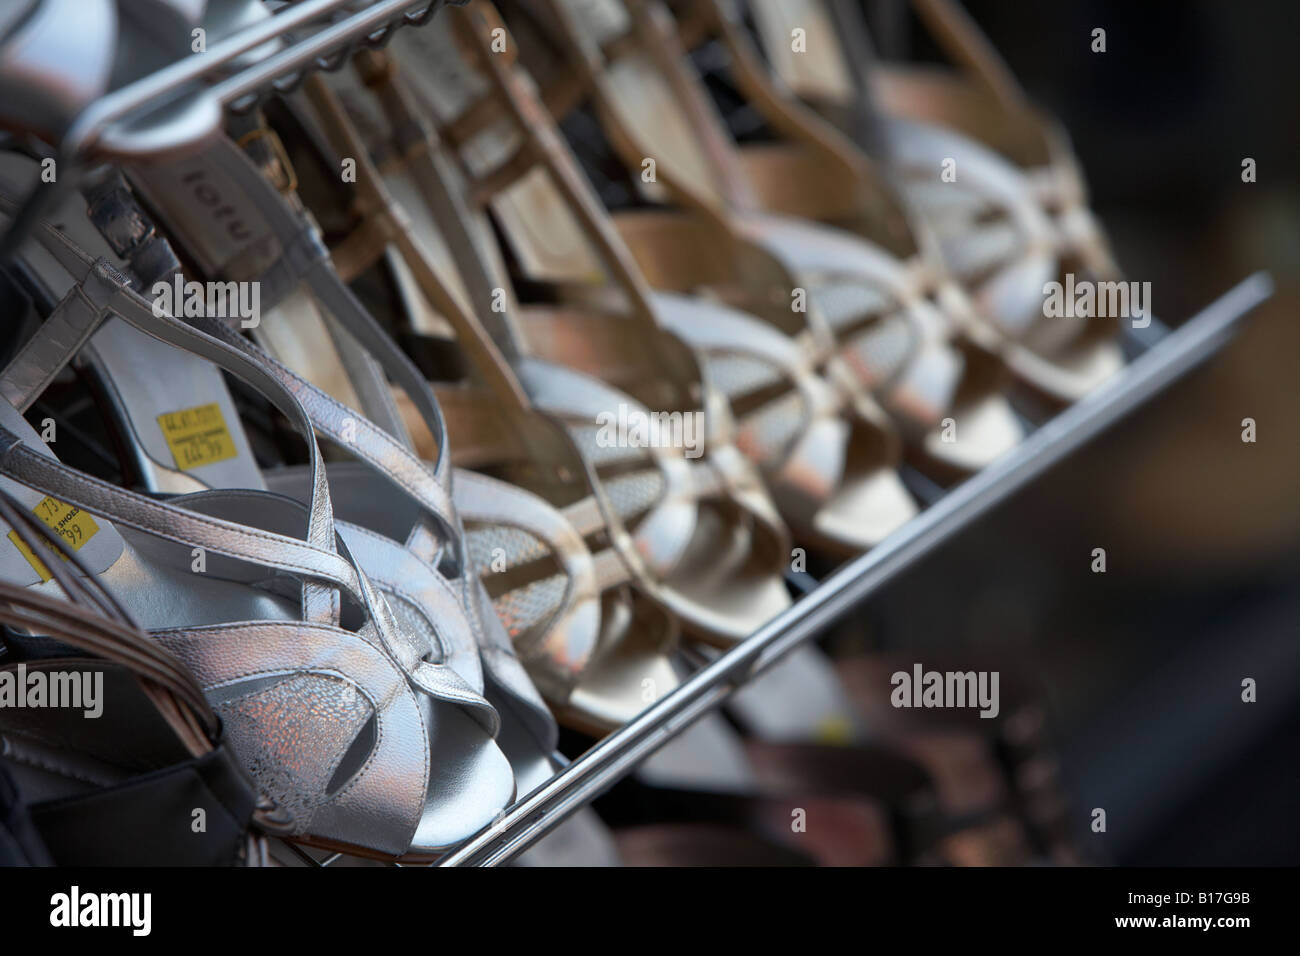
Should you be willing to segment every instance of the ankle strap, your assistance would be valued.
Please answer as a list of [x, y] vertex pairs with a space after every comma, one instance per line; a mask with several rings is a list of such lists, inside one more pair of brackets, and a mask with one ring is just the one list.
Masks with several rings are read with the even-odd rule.
[[[306, 542], [216, 519], [205, 518], [94, 479], [33, 452], [14, 434], [4, 430], [1, 468], [24, 484], [45, 488], [66, 500], [159, 537], [202, 546], [219, 554], [272, 567], [303, 578], [303, 614], [307, 620], [338, 623], [338, 589], [344, 589], [368, 609], [376, 604], [367, 584], [352, 565], [336, 553], [332, 509], [322, 463], [308, 417], [291, 392], [250, 357], [150, 306], [130, 287], [126, 277], [105, 260], [92, 260], [61, 232], [44, 222], [34, 233], [39, 246], [53, 257], [74, 282], [57, 307], [59, 323], [36, 330], [39, 341], [23, 353], [33, 364], [17, 367], [12, 363], [0, 377], [0, 386], [6, 394], [16, 394], [28, 405], [39, 393], [34, 386], [47, 382], [77, 354], [74, 347], [112, 316], [170, 345], [199, 355], [244, 380], [272, 401], [300, 431], [307, 442], [313, 477]], [[0, 196], [0, 210], [11, 211], [13, 202]]]
[[0, 396], [21, 412], [25, 412], [40, 396], [61, 370], [69, 364], [98, 328], [103, 318], [103, 308], [127, 281], [110, 263], [103, 261], [85, 279], [69, 291], [0, 373]]

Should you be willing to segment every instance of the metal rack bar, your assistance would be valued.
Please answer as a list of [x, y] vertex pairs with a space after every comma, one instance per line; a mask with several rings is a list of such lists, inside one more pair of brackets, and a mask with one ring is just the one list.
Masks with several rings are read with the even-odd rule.
[[[97, 99], [82, 111], [57, 143], [51, 143], [61, 170], [70, 172], [92, 157], [110, 129], [190, 96], [196, 109], [206, 103], [214, 117], [224, 108], [239, 109], [249, 107], [270, 91], [290, 91], [310, 69], [335, 70], [359, 44], [378, 46], [387, 42], [395, 28], [425, 23], [444, 5], [464, 0], [374, 0], [354, 13], [339, 14], [357, 0], [303, 0], [283, 8], [270, 17], [221, 39], [205, 52], [192, 53]], [[53, 203], [56, 189], [34, 190], [23, 202], [0, 242], [0, 258], [10, 256], [39, 220], [43, 209]], [[233, 65], [239, 57], [265, 46], [282, 42], [284, 47], [247, 65]], [[73, 178], [64, 171], [59, 182]], [[158, 149], [176, 148], [161, 142]]]
[[801, 644], [814, 637], [884, 585], [1020, 489], [1217, 352], [1235, 332], [1243, 317], [1273, 294], [1272, 277], [1262, 271], [1248, 277], [1142, 355], [1104, 385], [1048, 421], [1012, 451], [954, 489], [874, 549], [844, 565], [811, 592], [738, 645], [698, 671], [624, 727], [607, 736], [532, 793], [519, 800], [495, 822], [439, 859], [437, 866], [498, 865], [517, 855], [630, 771], [656, 749]]
[[74, 160], [90, 151], [109, 124], [161, 105], [193, 84], [211, 80], [210, 88], [197, 94], [211, 96], [223, 106], [254, 91], [268, 89], [272, 83], [329, 52], [339, 50], [397, 17], [419, 7], [421, 12], [409, 18], [412, 22], [421, 21], [442, 5], [442, 0], [380, 0], [309, 36], [288, 44], [284, 49], [218, 80], [227, 65], [243, 54], [283, 39], [293, 32], [322, 20], [354, 0], [305, 0], [221, 40], [208, 51], [187, 56], [95, 101], [71, 126], [60, 145], [61, 153]]
[[220, 41], [209, 51], [189, 55], [100, 98], [84, 110], [67, 131], [60, 148], [68, 159], [74, 159], [90, 151], [109, 124], [162, 102], [208, 76], [216, 74], [237, 57], [260, 46], [280, 39], [287, 33], [343, 6], [349, 0], [310, 0], [283, 13], [252, 26]]

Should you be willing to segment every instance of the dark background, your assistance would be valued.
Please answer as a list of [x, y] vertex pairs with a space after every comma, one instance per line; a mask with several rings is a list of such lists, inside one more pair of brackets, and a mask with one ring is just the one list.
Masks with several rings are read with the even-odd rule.
[[[1070, 131], [1099, 212], [1130, 280], [1151, 281], [1156, 315], [1175, 326], [1247, 273], [1268, 267], [1280, 285], [1277, 295], [1224, 354], [984, 520], [954, 546], [916, 568], [864, 611], [875, 641], [896, 649], [962, 648], [1020, 666], [1040, 681], [1081, 841], [1105, 861], [1124, 864], [1300, 864], [1300, 489], [1300, 296], [1295, 278], [1300, 274], [1300, 5], [1282, 0], [1247, 2], [1167, 0], [1029, 3], [968, 0], [971, 11], [1036, 100], [1056, 113]], [[882, 56], [936, 57], [902, 2], [865, 2]], [[1107, 809], [1107, 834], [1088, 832], [1089, 811]], [[1244, 416], [1258, 421], [1258, 443], [1239, 440]], [[1094, 547], [1107, 549], [1107, 574], [1089, 571]], [[1258, 703], [1240, 701], [1243, 677], [1258, 681]], [[1091, 53], [1091, 30], [1106, 28], [1108, 52]], [[1241, 160], [1256, 158], [1258, 182], [1241, 183]]]

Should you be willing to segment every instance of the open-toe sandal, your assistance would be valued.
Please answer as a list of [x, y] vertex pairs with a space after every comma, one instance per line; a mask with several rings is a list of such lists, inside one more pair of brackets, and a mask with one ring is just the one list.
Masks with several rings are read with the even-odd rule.
[[[983, 343], [957, 335], [973, 318], [948, 303], [957, 289], [938, 281], [916, 250], [903, 249], [906, 258], [840, 226], [853, 222], [874, 224], [898, 213], [891, 204], [869, 201], [881, 195], [845, 157], [818, 140], [741, 148], [733, 140], [679, 42], [674, 23], [662, 5], [617, 0], [556, 0], [548, 3], [550, 31], [534, 30], [531, 36], [563, 44], [565, 72], [577, 72], [586, 82], [575, 87], [570, 78], [548, 99], [560, 116], [589, 96], [610, 143], [648, 200], [673, 202], [704, 222], [687, 231], [656, 208], [653, 215], [636, 210], [617, 217], [626, 236], [643, 257], [672, 240], [654, 233], [672, 230], [680, 243], [692, 231], [700, 233], [695, 243], [711, 241], [720, 230], [737, 263], [732, 269], [744, 280], [723, 291], [746, 305], [783, 298], [788, 321], [800, 325], [808, 347], [846, 386], [875, 397], [895, 419], [918, 463], [944, 476], [975, 471], [1019, 442], [1022, 430], [1004, 395], [1002, 365]], [[544, 92], [555, 89], [553, 68], [538, 79]], [[653, 183], [641, 175], [647, 157], [655, 162]], [[811, 181], [825, 186], [793, 192], [791, 183]], [[817, 176], [792, 175], [793, 167], [817, 169]], [[865, 197], [856, 205], [844, 197]]]
[[[296, 839], [364, 855], [421, 860], [474, 831], [513, 795], [513, 780], [492, 770], [505, 762], [492, 740], [496, 713], [462, 681], [446, 672], [436, 693], [399, 664], [427, 651], [428, 636], [399, 618], [345, 550], [338, 549], [328, 487], [310, 421], [289, 388], [241, 349], [178, 320], [139, 295], [106, 257], [90, 257], [62, 232], [45, 223], [22, 250], [19, 272], [47, 317], [3, 372], [4, 481], [8, 491], [67, 536], [84, 560], [145, 628], [193, 671], [225, 725], [234, 749], [263, 792], [293, 818]], [[303, 434], [310, 460], [308, 505], [256, 489], [209, 490], [162, 499], [119, 489], [60, 464], [20, 414], [104, 326], [126, 325], [171, 348], [171, 359], [197, 353], [262, 394]], [[43, 564], [14, 547], [5, 561], [5, 579], [42, 588]], [[170, 435], [183, 446], [192, 434], [210, 435], [212, 422], [178, 416], [191, 435]]]
[[[1045, 310], [1045, 286], [1073, 274], [1092, 282], [1112, 283], [1122, 278], [1103, 232], [1089, 205], [1081, 168], [1059, 123], [1034, 105], [976, 23], [951, 0], [914, 0], [912, 7], [957, 69], [849, 58], [846, 44], [870, 48], [862, 20], [844, 5], [822, 0], [747, 0], [769, 61], [786, 86], [848, 132], [872, 130], [872, 140], [863, 144], [896, 172], [911, 201], [935, 235], [950, 269], [965, 284], [981, 313], [1005, 338], [1004, 360], [1032, 392], [1060, 404], [1076, 400], [1122, 367], [1117, 319], [1146, 320], [1149, 302], [1129, 316], [1100, 315], [1100, 304], [1084, 309]], [[804, 28], [817, 56], [790, 54], [790, 29]]]
[[[399, 84], [436, 119], [440, 135], [483, 163], [495, 151], [531, 151], [519, 177], [490, 194], [491, 209], [519, 271], [534, 283], [543, 284], [562, 306], [524, 310], [530, 330], [558, 359], [618, 380], [665, 330], [692, 348], [707, 384], [727, 398], [735, 423], [734, 443], [758, 466], [780, 512], [799, 541], [839, 555], [872, 547], [916, 512], [895, 471], [902, 448], [885, 414], [873, 403], [858, 402], [851, 391], [819, 376], [797, 343], [775, 327], [718, 300], [652, 289], [545, 110], [528, 76], [508, 58], [490, 52], [492, 19], [484, 19], [485, 7], [474, 7], [447, 17], [462, 42], [434, 33], [412, 36], [392, 49]], [[572, 339], [603, 341], [598, 349], [575, 350]], [[494, 121], [467, 128], [469, 115], [492, 115]], [[599, 358], [621, 353], [631, 357], [599, 366]], [[391, 110], [401, 110], [403, 97], [390, 94]], [[455, 70], [457, 84], [447, 84], [446, 76]]]

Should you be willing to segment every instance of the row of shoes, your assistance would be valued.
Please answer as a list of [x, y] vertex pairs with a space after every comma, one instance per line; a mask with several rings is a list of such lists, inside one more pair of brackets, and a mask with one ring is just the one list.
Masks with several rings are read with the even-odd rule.
[[[1071, 273], [1103, 280], [1117, 275], [1063, 134], [1033, 108], [985, 40], [950, 0], [915, 0], [916, 11], [963, 70], [888, 64], [856, 54], [865, 36], [852, 4], [815, 0], [472, 0], [224, 122], [222, 133], [176, 155], [125, 154], [70, 178], [45, 176], [62, 127], [124, 71], [162, 62], [160, 34], [205, 26], [208, 41], [273, 14], [261, 0], [81, 4], [42, 0], [0, 23], [0, 89], [27, 89], [2, 118], [13, 131], [0, 154], [0, 226], [12, 227], [36, 195], [41, 213], [1, 272], [0, 583], [6, 673], [96, 669], [109, 691], [98, 723], [79, 712], [0, 707], [2, 755], [24, 800], [63, 845], [89, 840], [88, 804], [175, 763], [200, 768], [211, 798], [289, 845], [361, 859], [431, 862], [555, 774], [558, 724], [591, 738], [620, 727], [681, 682], [683, 652], [704, 657], [738, 643], [791, 604], [790, 571], [827, 567], [876, 545], [919, 512], [900, 467], [950, 485], [1018, 445], [1030, 420], [1078, 399], [1123, 365], [1113, 319], [1044, 317], [1043, 285]], [[811, 761], [772, 716], [803, 706], [821, 745], [864, 741], [826, 718], [862, 708], [817, 657], [740, 695], [752, 735], [743, 754], [755, 787], [914, 793], [909, 760], [857, 746]], [[224, 832], [204, 863], [265, 853]], [[69, 55], [33, 69], [22, 55], [49, 40], [55, 30]], [[1008, 707], [1000, 723], [1023, 743], [1041, 730]], [[127, 829], [161, 858], [183, 841]], [[888, 698], [888, 681], [876, 666], [865, 705]], [[738, 136], [733, 116], [742, 109], [762, 134]], [[729, 813], [768, 813], [753, 800]]]

